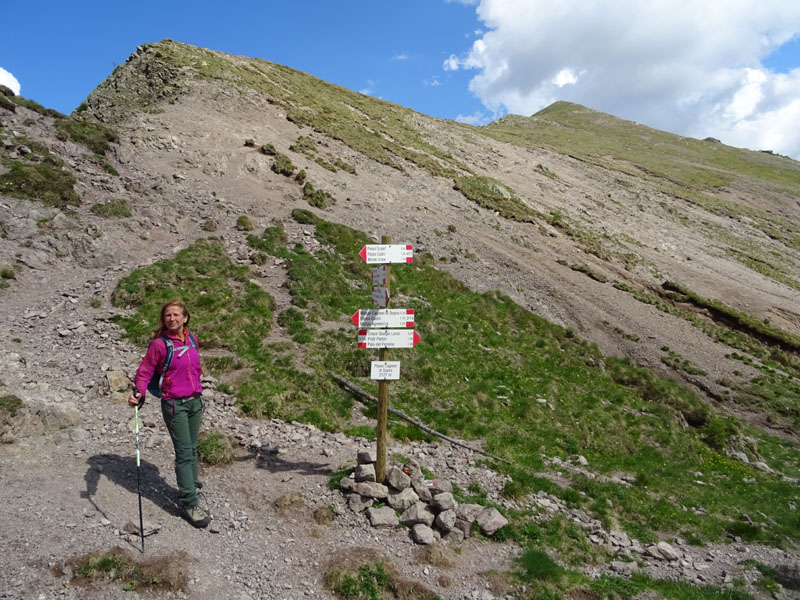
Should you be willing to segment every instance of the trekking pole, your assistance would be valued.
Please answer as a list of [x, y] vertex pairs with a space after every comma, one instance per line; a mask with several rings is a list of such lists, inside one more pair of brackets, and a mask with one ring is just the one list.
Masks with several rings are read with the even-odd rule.
[[142, 545], [141, 552], [144, 553], [144, 540], [145, 536], [143, 528], [142, 499], [140, 477], [140, 454], [139, 433], [138, 404], [134, 407], [135, 431], [136, 453], [137, 481], [138, 502], [139, 510], [140, 532]]

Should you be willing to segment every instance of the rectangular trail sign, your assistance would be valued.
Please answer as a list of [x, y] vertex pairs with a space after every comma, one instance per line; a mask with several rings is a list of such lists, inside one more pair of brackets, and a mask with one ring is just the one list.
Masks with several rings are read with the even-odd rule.
[[410, 244], [386, 244], [382, 245], [365, 245], [358, 254], [367, 264], [396, 263], [411, 263], [413, 260], [413, 246]]
[[358, 348], [413, 348], [421, 339], [415, 330], [407, 329], [360, 329], [358, 332]]
[[371, 361], [371, 380], [399, 380], [400, 376], [400, 361]]
[[372, 295], [371, 295], [373, 304], [382, 307], [387, 307], [389, 300], [389, 292], [387, 288], [381, 287], [374, 287], [372, 290]]
[[414, 309], [361, 309], [352, 315], [351, 320], [355, 325], [360, 327], [383, 328], [409, 328], [414, 327]]
[[386, 265], [380, 265], [372, 269], [372, 286], [384, 286], [387, 280], [386, 273], [387, 269]]

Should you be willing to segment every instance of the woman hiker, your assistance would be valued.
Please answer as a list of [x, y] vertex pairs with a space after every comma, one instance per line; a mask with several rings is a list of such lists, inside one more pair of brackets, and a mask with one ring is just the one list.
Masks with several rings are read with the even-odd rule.
[[[198, 503], [197, 491], [202, 485], [198, 480], [198, 462], [197, 443], [204, 407], [201, 384], [201, 369], [196, 338], [186, 329], [190, 319], [189, 311], [182, 300], [175, 298], [161, 308], [160, 324], [137, 371], [134, 382], [134, 391], [128, 399], [130, 406], [142, 405], [148, 389], [161, 399], [161, 410], [175, 450], [175, 469], [182, 515], [192, 525], [199, 528], [206, 527], [212, 518]], [[166, 360], [168, 364], [165, 372], [163, 368]]]

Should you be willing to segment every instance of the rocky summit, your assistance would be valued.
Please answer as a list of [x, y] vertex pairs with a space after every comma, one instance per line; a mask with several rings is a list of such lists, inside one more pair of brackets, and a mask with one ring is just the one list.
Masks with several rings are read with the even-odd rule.
[[[0, 88], [0, 497], [4, 516], [0, 536], [0, 598], [119, 598], [127, 591], [167, 598], [453, 598], [800, 597], [800, 437], [800, 163], [779, 155], [661, 132], [577, 105], [559, 102], [532, 116], [510, 115], [482, 128], [444, 121], [329, 84], [287, 66], [166, 41], [140, 46], [68, 116]], [[136, 465], [132, 413], [126, 400], [160, 302], [176, 294], [188, 301], [204, 364], [203, 503], [215, 518], [207, 529], [196, 530], [179, 517], [171, 442], [154, 397], [141, 408], [141, 465]], [[375, 350], [358, 348], [352, 313], [372, 306], [370, 272], [357, 249], [384, 241], [413, 246], [413, 262], [391, 267], [391, 307], [413, 307], [417, 346], [397, 351], [401, 379], [391, 384], [386, 480], [375, 481]], [[145, 542], [137, 517], [141, 490]]]

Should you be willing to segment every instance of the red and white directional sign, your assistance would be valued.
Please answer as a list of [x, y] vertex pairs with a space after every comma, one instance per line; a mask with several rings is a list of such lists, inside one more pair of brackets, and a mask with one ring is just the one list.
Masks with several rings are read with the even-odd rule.
[[400, 361], [371, 361], [371, 380], [399, 380], [400, 376]]
[[368, 264], [393, 263], [411, 263], [413, 260], [413, 246], [410, 244], [391, 244], [387, 245], [365, 245], [360, 251], [359, 256]]
[[358, 348], [413, 348], [421, 339], [415, 330], [407, 329], [362, 329], [358, 331]]
[[352, 315], [351, 320], [356, 326], [363, 327], [386, 328], [410, 328], [414, 327], [414, 309], [360, 309]]
[[389, 300], [389, 292], [387, 288], [381, 287], [373, 287], [372, 292], [372, 302], [376, 305], [382, 307], [387, 307]]
[[372, 269], [372, 286], [384, 286], [387, 280], [386, 273], [386, 265], [381, 265]]

